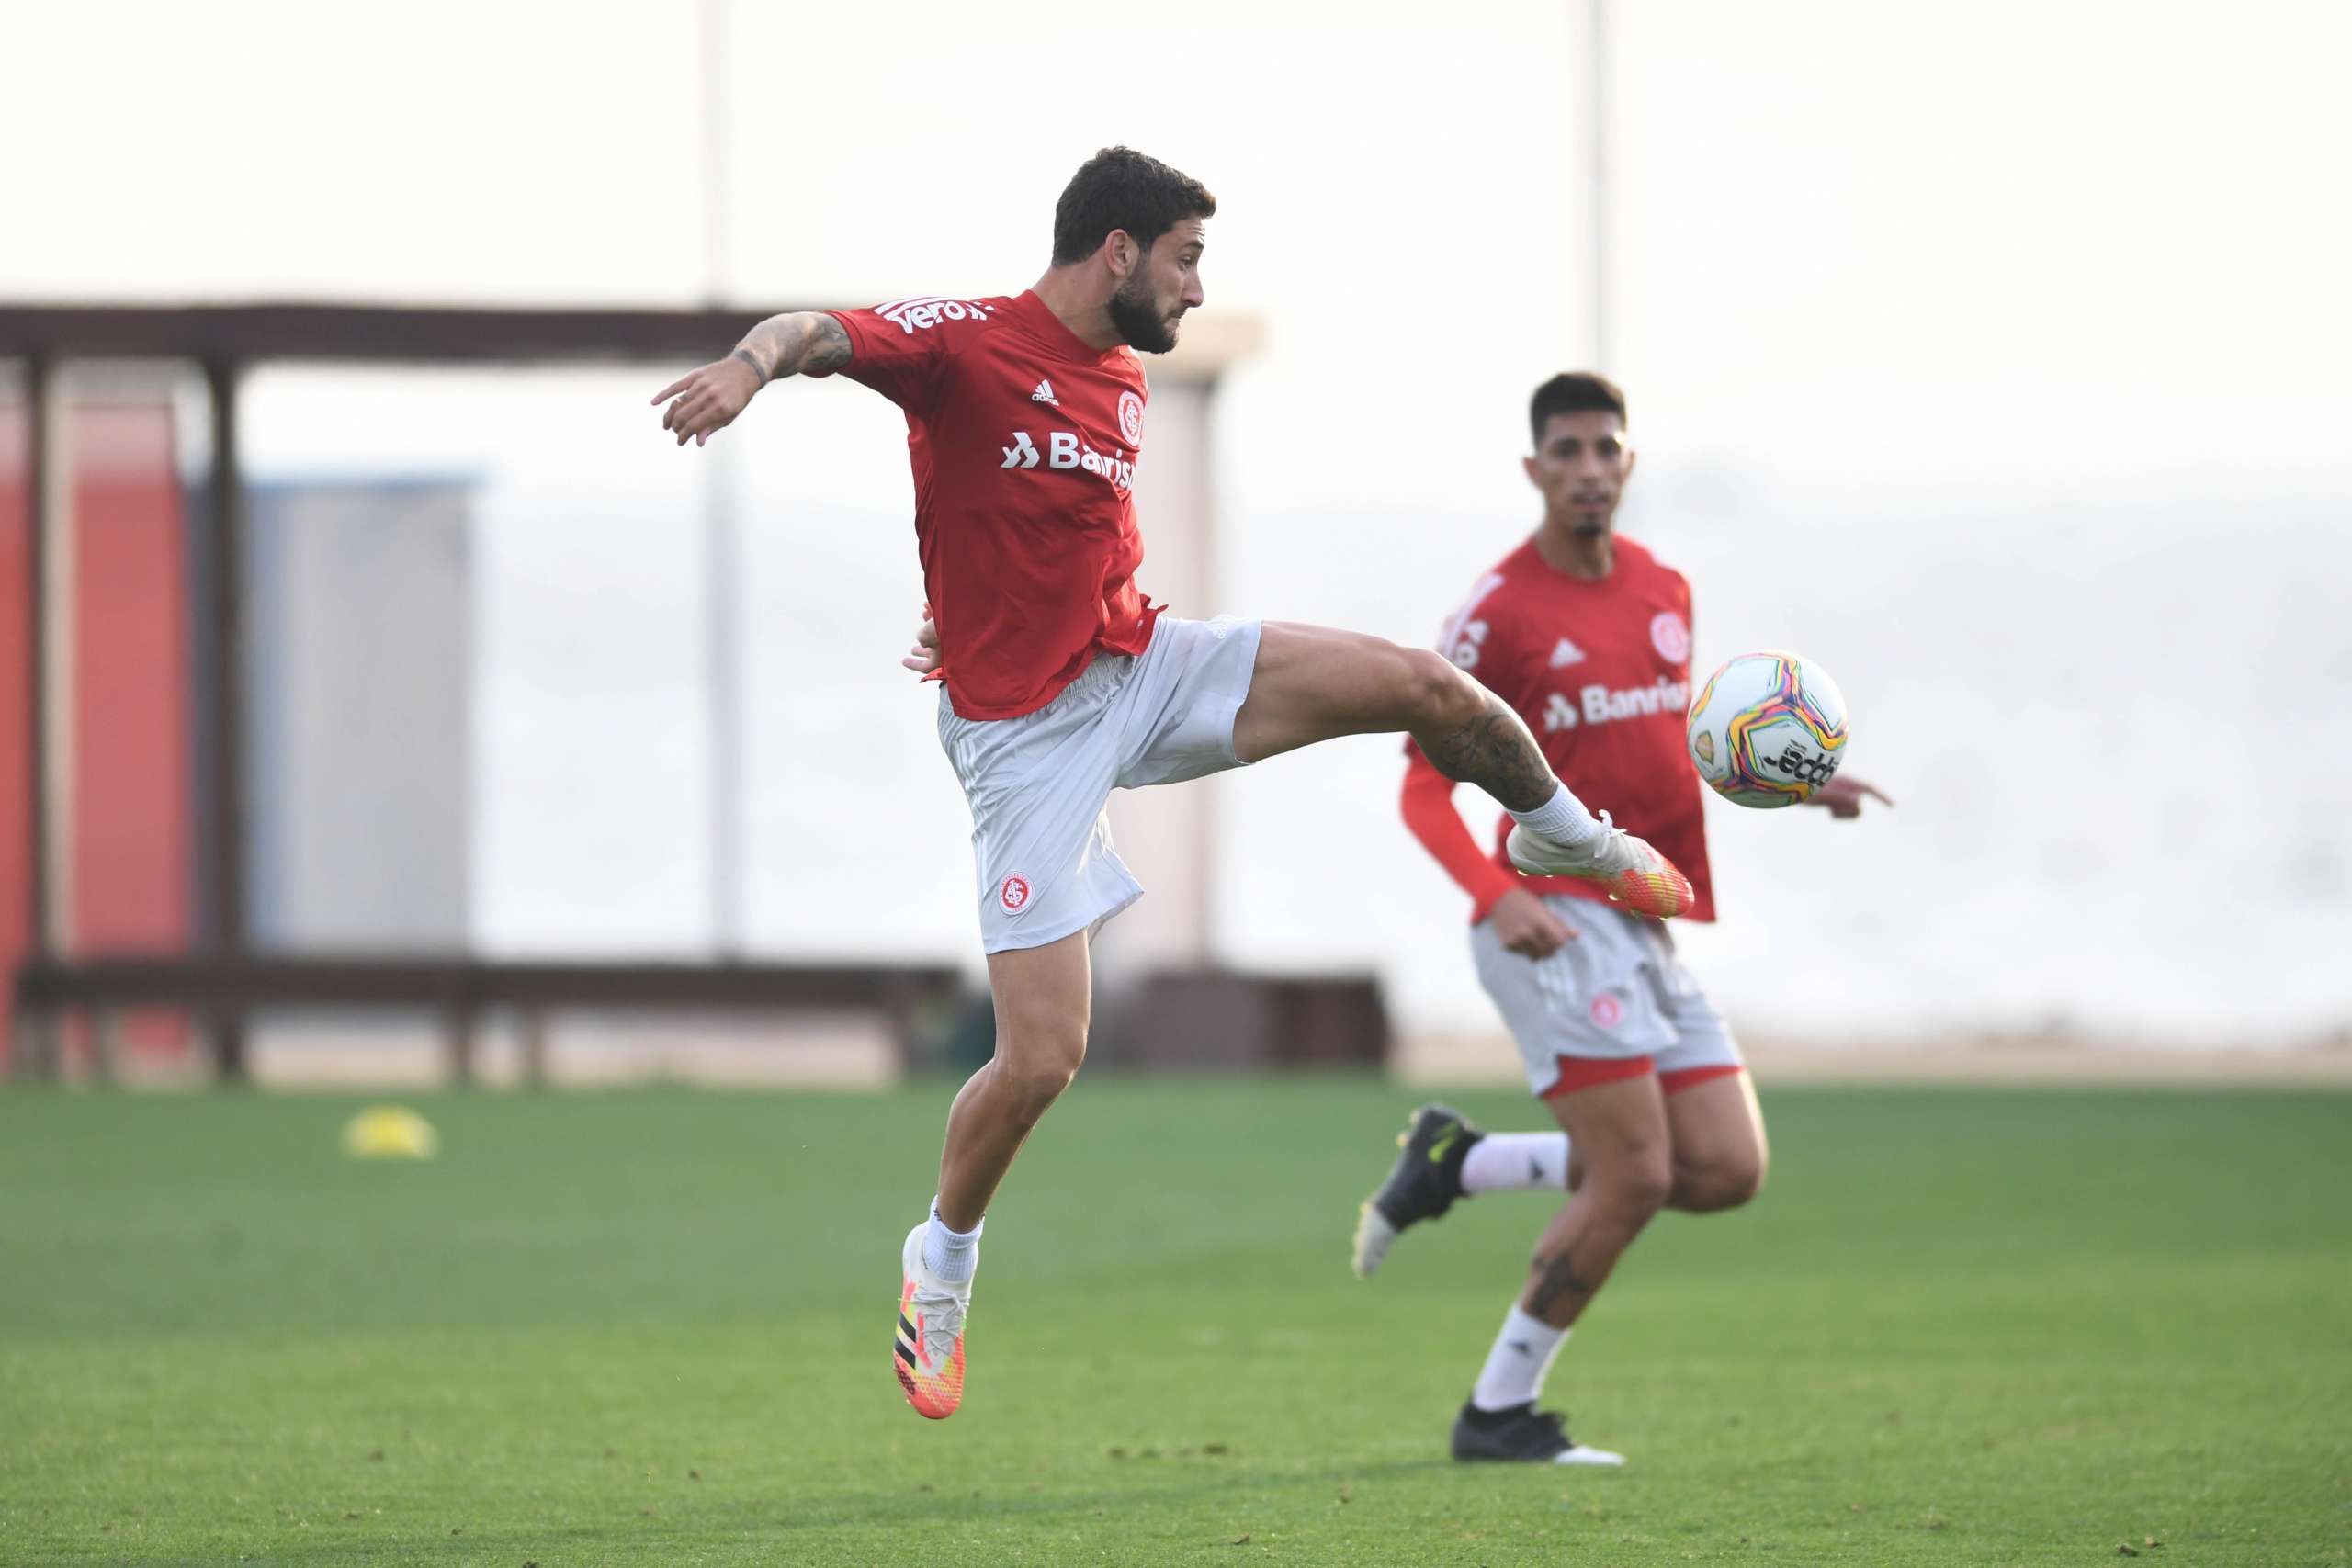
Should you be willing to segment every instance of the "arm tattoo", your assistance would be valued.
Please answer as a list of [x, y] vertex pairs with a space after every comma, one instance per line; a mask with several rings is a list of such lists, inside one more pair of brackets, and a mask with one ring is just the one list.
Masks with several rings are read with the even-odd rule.
[[814, 331], [798, 369], [804, 372], [828, 372], [839, 369], [849, 363], [853, 355], [853, 345], [846, 329], [837, 318], [829, 313], [817, 313], [814, 319]]
[[1531, 1262], [1539, 1274], [1533, 1291], [1530, 1310], [1531, 1315], [1546, 1319], [1555, 1305], [1570, 1298], [1589, 1298], [1597, 1287], [1596, 1283], [1584, 1280], [1575, 1274], [1572, 1255], [1564, 1251], [1556, 1257], [1548, 1258], [1539, 1252]]
[[744, 361], [762, 375], [762, 383], [797, 374], [831, 372], [851, 362], [852, 343], [842, 322], [829, 313], [811, 311], [783, 314], [758, 323], [737, 347], [732, 356]]
[[1449, 779], [1477, 784], [1510, 811], [1532, 810], [1552, 797], [1557, 781], [1520, 716], [1490, 693], [1487, 693], [1485, 712], [1455, 728], [1415, 737], [1431, 763]]

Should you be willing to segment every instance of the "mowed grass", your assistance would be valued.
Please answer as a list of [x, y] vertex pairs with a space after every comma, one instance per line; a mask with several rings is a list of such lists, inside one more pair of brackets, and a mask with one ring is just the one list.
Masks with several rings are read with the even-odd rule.
[[[913, 1416], [887, 1369], [899, 1242], [927, 1198], [948, 1085], [876, 1096], [662, 1091], [426, 1096], [444, 1151], [432, 1164], [351, 1162], [336, 1137], [358, 1100], [310, 1096], [0, 1093], [0, 1562], [504, 1564], [882, 1563], [2342, 1563], [2352, 1543], [2352, 1097], [2315, 1092], [1768, 1091], [1777, 1164], [1765, 1198], [1743, 1213], [1663, 1219], [1630, 1257], [1562, 1357], [1551, 1391], [1587, 1438], [1634, 1456], [1622, 1473], [1456, 1467], [1445, 1434], [1521, 1272], [1544, 1200], [1496, 1194], [1409, 1235], [1374, 1283], [1347, 1274], [1348, 1230], [1414, 1096], [1364, 1078], [1146, 1081], [1083, 1081], [1049, 1120], [1001, 1198], [985, 1247], [966, 1411], [941, 1426]], [[1529, 1124], [1524, 1099], [1478, 1093], [1459, 1101], [1491, 1125]]]

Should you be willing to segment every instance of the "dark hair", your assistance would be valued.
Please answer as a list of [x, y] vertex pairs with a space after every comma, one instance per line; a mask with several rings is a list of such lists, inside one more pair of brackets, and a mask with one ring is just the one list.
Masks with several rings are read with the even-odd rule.
[[1146, 249], [1184, 219], [1212, 217], [1217, 209], [1214, 196], [1200, 183], [1168, 165], [1132, 149], [1115, 146], [1101, 150], [1077, 171], [1057, 199], [1055, 218], [1053, 264], [1060, 266], [1081, 261], [1097, 250], [1113, 231], [1124, 231]]
[[1558, 374], [1534, 390], [1530, 406], [1532, 444], [1540, 447], [1549, 418], [1557, 413], [1594, 411], [1615, 412], [1622, 425], [1627, 422], [1625, 395], [1613, 382], [1593, 371]]

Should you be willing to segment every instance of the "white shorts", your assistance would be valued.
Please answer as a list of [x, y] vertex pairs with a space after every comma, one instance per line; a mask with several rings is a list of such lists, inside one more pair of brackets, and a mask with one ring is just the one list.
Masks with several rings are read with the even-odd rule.
[[1505, 949], [1489, 920], [1471, 928], [1471, 948], [1480, 981], [1496, 1003], [1520, 1050], [1532, 1092], [1545, 1098], [1623, 1077], [1657, 1072], [1668, 1091], [1739, 1069], [1743, 1059], [1727, 1024], [1676, 955], [1668, 927], [1590, 899], [1552, 895], [1543, 902], [1578, 934], [1549, 957], [1536, 961]]
[[1103, 923], [1139, 897], [1143, 889], [1113, 848], [1106, 807], [1110, 791], [1188, 780], [1242, 765], [1233, 751], [1234, 722], [1251, 685], [1261, 623], [1227, 616], [1202, 623], [1162, 615], [1141, 656], [1099, 655], [1080, 676], [1042, 709], [1011, 719], [972, 720], [956, 716], [942, 689], [937, 730], [970, 805], [982, 940], [986, 953], [1040, 946]]

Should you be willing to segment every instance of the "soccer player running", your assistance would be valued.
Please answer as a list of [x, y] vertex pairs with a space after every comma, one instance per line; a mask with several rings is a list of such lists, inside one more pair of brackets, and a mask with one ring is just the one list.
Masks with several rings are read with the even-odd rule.
[[971, 809], [980, 930], [998, 1022], [995, 1056], [964, 1085], [949, 1112], [934, 1201], [904, 1239], [893, 1371], [917, 1412], [943, 1419], [959, 1407], [967, 1371], [965, 1332], [984, 1215], [1022, 1145], [1080, 1066], [1089, 1032], [1091, 935], [1142, 892], [1113, 847], [1105, 812], [1109, 791], [1193, 779], [1342, 735], [1407, 731], [1443, 777], [1478, 784], [1514, 816], [1513, 863], [1531, 873], [1582, 879], [1648, 917], [1681, 914], [1691, 886], [1650, 846], [1595, 818], [1560, 784], [1518, 716], [1442, 656], [1343, 631], [1272, 622], [1177, 619], [1146, 599], [1135, 577], [1144, 555], [1131, 491], [1145, 436], [1148, 386], [1137, 354], [1170, 351], [1185, 312], [1204, 302], [1201, 260], [1216, 200], [1199, 182], [1135, 151], [1111, 147], [1083, 164], [1057, 200], [1050, 265], [1020, 295], [910, 298], [865, 310], [789, 312], [758, 323], [733, 350], [655, 395], [677, 444], [707, 442], [779, 378], [845, 374], [904, 411], [915, 490], [917, 544], [939, 649], [939, 736]]
[[[1521, 1049], [1532, 1090], [1551, 1108], [1561, 1131], [1489, 1134], [1441, 1104], [1415, 1111], [1390, 1176], [1361, 1210], [1352, 1261], [1359, 1275], [1371, 1276], [1403, 1229], [1442, 1216], [1457, 1198], [1495, 1190], [1574, 1191], [1541, 1235], [1525, 1284], [1508, 1314], [1451, 1434], [1455, 1459], [1622, 1465], [1622, 1455], [1573, 1442], [1559, 1415], [1533, 1408], [1554, 1358], [1623, 1252], [1662, 1206], [1705, 1213], [1740, 1206], [1760, 1189], [1768, 1155], [1760, 1112], [1730, 1030], [1678, 959], [1665, 926], [1628, 916], [1585, 879], [1524, 876], [1509, 852], [1483, 853], [1453, 805], [1453, 779], [1412, 740], [1401, 805], [1408, 827], [1473, 901], [1470, 946], [1478, 975]], [[1523, 717], [1567, 788], [1601, 801], [1688, 874], [1694, 894], [1684, 918], [1713, 919], [1699, 780], [1684, 751], [1690, 679], [1691, 592], [1685, 578], [1612, 529], [1634, 461], [1622, 391], [1597, 374], [1561, 374], [1536, 389], [1530, 405], [1533, 452], [1522, 464], [1544, 504], [1541, 526], [1479, 581], [1442, 633], [1442, 651]], [[1811, 800], [1848, 818], [1877, 790], [1840, 774]]]

